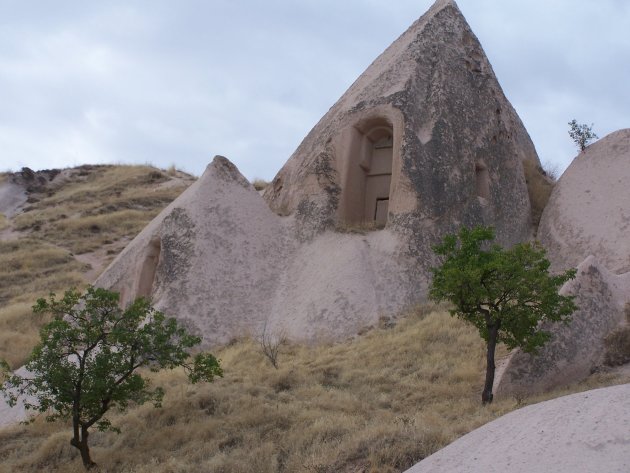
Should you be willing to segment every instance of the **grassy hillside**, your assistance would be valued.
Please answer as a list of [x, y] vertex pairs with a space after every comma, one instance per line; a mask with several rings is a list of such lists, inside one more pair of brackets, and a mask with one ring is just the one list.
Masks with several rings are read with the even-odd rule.
[[[85, 285], [163, 208], [180, 194], [194, 179], [190, 176], [174, 170], [164, 171], [148, 166], [82, 166], [54, 173], [54, 179], [33, 179], [24, 185], [29, 189], [27, 202], [22, 211], [12, 218], [0, 214], [0, 305], [0, 358], [5, 358], [14, 367], [21, 366], [37, 339], [39, 328], [44, 321], [33, 316], [30, 309], [35, 300], [52, 292], [62, 292], [70, 287]], [[0, 183], [12, 177], [2, 173]]]
[[[127, 414], [113, 416], [114, 424], [122, 429], [122, 433], [94, 433], [91, 437], [93, 457], [103, 472], [165, 473], [180, 472], [263, 473], [280, 472], [353, 473], [400, 472], [469, 431], [523, 404], [622, 380], [606, 374], [595, 375], [586, 383], [526, 401], [513, 399], [499, 400], [486, 408], [480, 405], [484, 365], [484, 347], [475, 331], [443, 310], [430, 311], [418, 309], [393, 328], [374, 329], [357, 339], [338, 344], [317, 346], [289, 345], [281, 349], [278, 371], [273, 368], [255, 341], [240, 340], [218, 351], [225, 370], [225, 377], [207, 385], [188, 385], [182, 372], [169, 372], [153, 375], [153, 383], [166, 387], [167, 393], [162, 410], [146, 406], [132, 408]], [[48, 424], [39, 419], [32, 425], [14, 427], [0, 432], [0, 472], [82, 472], [83, 468], [77, 451], [69, 445], [70, 425]]]
[[[94, 432], [90, 437], [93, 457], [102, 472], [154, 473], [199, 472], [238, 473], [242, 472], [385, 473], [402, 471], [467, 432], [521, 405], [603, 385], [630, 381], [627, 375], [596, 373], [587, 382], [531, 399], [500, 399], [485, 407], [479, 405], [484, 373], [484, 346], [475, 330], [448, 315], [443, 308], [422, 308], [414, 310], [393, 327], [374, 328], [358, 338], [341, 343], [312, 346], [291, 344], [281, 347], [278, 370], [272, 367], [256, 340], [242, 339], [218, 350], [226, 376], [209, 385], [189, 385], [180, 371], [148, 375], [168, 391], [162, 409], [134, 405], [126, 414], [114, 413], [112, 419], [122, 434]], [[33, 316], [30, 309], [35, 299], [53, 290], [59, 293], [73, 285], [82, 286], [122, 249], [126, 243], [193, 180], [189, 176], [142, 166], [88, 166], [69, 170], [46, 185], [32, 189], [24, 212], [10, 219], [0, 214], [0, 354], [15, 367], [21, 365], [37, 339], [37, 332], [43, 321]], [[77, 450], [71, 447], [69, 424], [48, 424], [38, 417], [33, 424], [0, 430], [0, 472], [83, 472]], [[0, 174], [0, 181], [10, 178]]]

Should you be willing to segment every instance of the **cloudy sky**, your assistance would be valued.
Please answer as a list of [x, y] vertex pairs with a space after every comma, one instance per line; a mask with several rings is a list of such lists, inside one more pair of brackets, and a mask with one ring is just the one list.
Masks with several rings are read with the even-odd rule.
[[[86, 163], [150, 163], [165, 168], [172, 164], [198, 176], [216, 153], [228, 156], [248, 178], [272, 178], [310, 129], [368, 65], [432, 4], [432, 0], [397, 0], [390, 2], [371, 0], [137, 0], [97, 2], [0, 0], [0, 171], [71, 166]], [[563, 169], [576, 154], [567, 132], [569, 119], [591, 124], [600, 136], [630, 125], [630, 3], [626, 0], [458, 0], [458, 4], [485, 49], [506, 94], [526, 125], [542, 160]]]

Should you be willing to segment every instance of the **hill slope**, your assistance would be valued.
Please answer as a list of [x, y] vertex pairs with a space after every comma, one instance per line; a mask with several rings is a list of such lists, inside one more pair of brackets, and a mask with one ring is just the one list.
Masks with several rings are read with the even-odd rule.
[[102, 270], [147, 223], [194, 181], [193, 177], [175, 170], [164, 171], [148, 166], [97, 166], [87, 165], [69, 169], [34, 172], [26, 168], [20, 172], [0, 174], [0, 270], [0, 358], [5, 358], [14, 367], [21, 365], [37, 339], [38, 329], [42, 322], [32, 316], [30, 308], [37, 298], [75, 286], [82, 286], [93, 281]]
[[[278, 371], [272, 368], [256, 340], [238, 339], [218, 351], [226, 376], [212, 384], [189, 386], [180, 371], [153, 375], [153, 381], [167, 389], [163, 410], [153, 410], [151, 406], [133, 407], [126, 415], [113, 415], [113, 421], [123, 434], [95, 433], [91, 436], [95, 460], [101, 464], [101, 471], [132, 472], [219, 471], [227, 473], [248, 472], [400, 472], [469, 431], [521, 405], [567, 393], [630, 380], [628, 374], [596, 373], [587, 382], [536, 398], [499, 400], [489, 407], [479, 405], [484, 366], [483, 344], [473, 329], [447, 315], [444, 308], [418, 309], [393, 327], [389, 320], [359, 337], [339, 344], [318, 346], [288, 345], [281, 347]], [[0, 175], [0, 191], [10, 185], [12, 192], [24, 192], [4, 207], [6, 214], [0, 221], [0, 357], [7, 357], [14, 367], [21, 364], [37, 339], [37, 328], [44, 322], [31, 316], [30, 308], [36, 297], [89, 282], [160, 209], [172, 200], [192, 181], [190, 176], [143, 167], [87, 166], [23, 180], [23, 175]], [[46, 424], [41, 417], [31, 426], [16, 426], [0, 431], [0, 472], [83, 472], [78, 453], [69, 444], [70, 432], [67, 424]]]

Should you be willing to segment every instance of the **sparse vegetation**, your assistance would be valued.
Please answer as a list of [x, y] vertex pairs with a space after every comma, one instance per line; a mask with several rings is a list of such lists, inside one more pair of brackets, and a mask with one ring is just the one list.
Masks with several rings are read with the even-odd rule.
[[287, 343], [287, 337], [282, 333], [274, 333], [269, 330], [267, 322], [264, 324], [263, 330], [259, 338], [259, 342], [263, 353], [268, 359], [274, 368], [278, 369], [278, 360], [280, 348]]
[[33, 238], [40, 238], [50, 243], [56, 244], [78, 254], [93, 251], [103, 246], [134, 237], [164, 206], [174, 200], [192, 181], [184, 181], [176, 185], [165, 185], [171, 178], [165, 173], [157, 169], [143, 166], [99, 166], [78, 168], [72, 181], [63, 183], [45, 193], [30, 196], [30, 204], [23, 213], [14, 218], [15, 229], [19, 231], [28, 231]]
[[498, 343], [504, 343], [509, 350], [518, 347], [529, 353], [534, 353], [550, 338], [550, 334], [540, 328], [540, 323], [546, 321], [557, 322], [566, 321], [576, 309], [572, 296], [559, 295], [558, 291], [565, 282], [575, 277], [576, 270], [572, 269], [555, 276], [549, 274], [549, 262], [542, 247], [528, 243], [518, 244], [507, 250], [496, 244], [489, 245], [494, 239], [494, 230], [490, 227], [478, 227], [471, 229], [462, 227], [457, 235], [447, 235], [441, 244], [435, 247], [436, 254], [442, 257], [442, 265], [432, 269], [433, 279], [430, 289], [430, 298], [436, 302], [448, 301], [455, 306], [449, 313], [475, 326], [487, 345], [485, 382], [482, 394], [482, 404], [492, 403], [495, 368], [495, 351]]
[[8, 228], [9, 224], [9, 222], [5, 215], [1, 213], [0, 214], [0, 231], [4, 230], [4, 229]]
[[593, 123], [589, 126], [585, 124], [578, 124], [576, 120], [572, 119], [568, 124], [570, 128], [568, 132], [571, 138], [580, 150], [584, 151], [591, 141], [599, 137], [592, 131]]
[[543, 212], [549, 200], [555, 184], [555, 177], [531, 160], [523, 160], [523, 166], [532, 212], [532, 221], [534, 228], [538, 228], [539, 223]]
[[625, 307], [625, 313], [626, 319], [623, 325], [615, 329], [606, 337], [604, 341], [606, 349], [604, 363], [609, 366], [619, 366], [630, 362], [630, 303], [627, 303]]
[[269, 182], [262, 179], [257, 178], [253, 180], [252, 184], [256, 191], [261, 191], [267, 188], [269, 184]]
[[[207, 471], [227, 473], [368, 472], [391, 473], [400, 472], [464, 434], [497, 417], [520, 406], [574, 392], [630, 380], [610, 373], [597, 373], [584, 383], [528, 399], [499, 399], [482, 409], [478, 401], [478, 386], [483, 378], [485, 346], [474, 329], [460, 320], [450, 317], [444, 309], [432, 310], [425, 307], [413, 311], [391, 329], [374, 328], [357, 339], [332, 345], [309, 346], [290, 344], [284, 346], [280, 368], [275, 370], [261, 352], [257, 340], [240, 340], [216, 352], [226, 376], [211, 384], [188, 385], [183, 371], [148, 374], [154, 383], [167, 389], [162, 409], [155, 410], [150, 406], [131, 407], [125, 414], [112, 413], [112, 422], [123, 431], [119, 434], [95, 432], [90, 437], [92, 455], [103, 473], [160, 473]], [[69, 445], [67, 431], [69, 424], [50, 424], [38, 418], [32, 426], [16, 426], [0, 431], [0, 456], [4, 470], [13, 473], [48, 472], [78, 473], [83, 470], [79, 454]]]
[[[82, 287], [87, 283], [84, 274], [91, 269], [89, 265], [79, 262], [74, 255], [88, 251], [101, 250], [104, 258], [113, 259], [130, 239], [139, 231], [166, 205], [179, 195], [193, 181], [184, 174], [174, 180], [158, 169], [141, 166], [82, 166], [62, 171], [55, 182], [48, 182], [45, 188], [30, 193], [26, 211], [9, 220], [0, 218], [0, 230], [11, 223], [18, 234], [5, 241], [0, 241], [0, 358], [6, 358], [14, 369], [23, 364], [38, 338], [38, 330], [48, 319], [32, 317], [28, 303], [51, 292], [61, 291], [68, 287]], [[8, 175], [0, 174], [2, 180]]]
[[[33, 351], [26, 366], [28, 375], [12, 374], [0, 387], [12, 406], [21, 397], [26, 408], [46, 414], [46, 421], [71, 420], [73, 434], [70, 444], [80, 451], [84, 467], [89, 470], [96, 465], [91, 458], [88, 440], [90, 428], [94, 427], [103, 432], [108, 430], [119, 431], [106, 416], [113, 409], [124, 412], [131, 402], [139, 406], [149, 401], [159, 408], [165, 392], [161, 387], [153, 389], [139, 371], [140, 367], [148, 367], [153, 371], [183, 367], [191, 382], [212, 381], [215, 376], [223, 376], [217, 359], [209, 353], [199, 353], [191, 360], [188, 350], [201, 342], [201, 338], [191, 335], [173, 319], [152, 308], [146, 300], [139, 298], [124, 310], [119, 307], [119, 294], [100, 288], [88, 287], [85, 293], [69, 289], [60, 300], [51, 294], [49, 300], [39, 299], [33, 309], [34, 313], [50, 313], [54, 319], [42, 328], [40, 341]], [[8, 364], [2, 363], [1, 367], [8, 369]]]

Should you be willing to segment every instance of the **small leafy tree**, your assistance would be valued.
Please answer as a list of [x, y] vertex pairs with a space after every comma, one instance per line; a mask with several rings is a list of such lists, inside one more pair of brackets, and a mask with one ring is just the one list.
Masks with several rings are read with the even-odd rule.
[[588, 144], [593, 140], [599, 137], [592, 131], [593, 123], [589, 126], [585, 124], [578, 124], [576, 120], [574, 119], [568, 123], [570, 128], [568, 133], [574, 142], [578, 147], [582, 151], [584, 151]]
[[40, 341], [33, 351], [26, 366], [31, 375], [25, 377], [14, 375], [8, 376], [0, 388], [13, 406], [19, 396], [26, 396], [25, 407], [47, 414], [46, 420], [71, 419], [73, 432], [70, 444], [79, 450], [86, 470], [95, 465], [90, 456], [88, 441], [89, 429], [93, 426], [102, 431], [110, 430], [118, 431], [104, 415], [113, 408], [123, 412], [131, 403], [142, 404], [150, 400], [158, 408], [165, 392], [160, 387], [153, 388], [139, 370], [144, 366], [153, 371], [183, 367], [187, 373], [191, 382], [212, 381], [215, 376], [222, 376], [222, 370], [217, 359], [209, 353], [200, 353], [191, 358], [187, 350], [201, 343], [201, 338], [188, 334], [175, 320], [152, 308], [147, 300], [140, 298], [124, 310], [119, 307], [119, 294], [90, 286], [85, 293], [69, 289], [60, 300], [53, 293], [48, 300], [39, 299], [33, 309], [35, 313], [51, 313], [54, 319], [42, 328]]
[[433, 279], [430, 289], [430, 298], [435, 301], [450, 301], [454, 306], [450, 313], [474, 325], [487, 345], [486, 375], [482, 398], [483, 405], [492, 402], [495, 367], [495, 351], [497, 343], [504, 343], [510, 349], [518, 347], [529, 353], [534, 352], [550, 338], [550, 334], [540, 329], [540, 323], [546, 321], [565, 321], [576, 308], [571, 296], [558, 295], [558, 290], [565, 282], [575, 276], [575, 269], [556, 276], [549, 275], [550, 262], [545, 258], [545, 251], [537, 244], [521, 243], [508, 250], [490, 242], [494, 239], [494, 230], [489, 227], [477, 227], [473, 229], [462, 228], [458, 235], [448, 235], [435, 249], [436, 254], [443, 257], [442, 265], [432, 269]]

